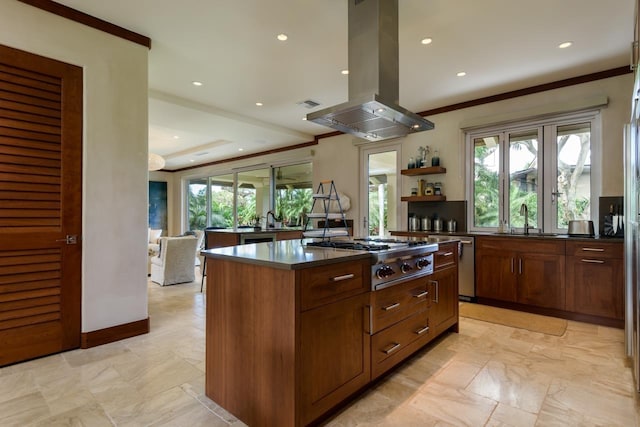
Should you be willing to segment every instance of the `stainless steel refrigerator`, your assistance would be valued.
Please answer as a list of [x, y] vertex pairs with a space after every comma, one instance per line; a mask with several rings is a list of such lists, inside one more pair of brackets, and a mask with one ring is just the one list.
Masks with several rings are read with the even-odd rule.
[[632, 102], [631, 122], [625, 129], [624, 159], [625, 158], [624, 208], [625, 222], [625, 251], [625, 337], [627, 356], [631, 358], [634, 375], [636, 391], [640, 391], [640, 343], [639, 334], [640, 310], [638, 298], [639, 294], [639, 274], [638, 270], [640, 249], [639, 210], [640, 178], [640, 150], [638, 146], [640, 142], [640, 107], [637, 102], [640, 92], [640, 84], [638, 74], [636, 72]]

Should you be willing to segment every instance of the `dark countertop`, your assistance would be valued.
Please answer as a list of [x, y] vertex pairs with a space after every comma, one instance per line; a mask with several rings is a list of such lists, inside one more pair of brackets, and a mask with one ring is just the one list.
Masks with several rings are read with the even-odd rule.
[[313, 247], [306, 247], [302, 241], [296, 239], [273, 242], [249, 244], [205, 250], [201, 253], [208, 258], [229, 259], [242, 263], [262, 265], [282, 269], [293, 270], [336, 263], [342, 261], [362, 259], [371, 257], [369, 252], [363, 251]]
[[624, 238], [597, 236], [593, 237], [579, 236], [570, 236], [566, 234], [544, 234], [532, 233], [528, 235], [507, 233], [487, 232], [443, 232], [421, 231], [414, 232], [406, 231], [391, 231], [391, 236], [403, 236], [421, 238], [429, 236], [460, 236], [483, 237], [498, 237], [511, 238], [534, 239], [555, 239], [569, 241], [600, 241], [605, 242], [620, 243], [624, 242]]
[[212, 229], [206, 231], [216, 233], [241, 234], [271, 233], [292, 231], [302, 231], [304, 227], [293, 227], [271, 228], [236, 227], [238, 228]]

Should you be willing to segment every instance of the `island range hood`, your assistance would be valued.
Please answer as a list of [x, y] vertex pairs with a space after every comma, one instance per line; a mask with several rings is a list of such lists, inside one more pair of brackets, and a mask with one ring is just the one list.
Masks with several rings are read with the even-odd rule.
[[352, 134], [369, 141], [378, 141], [405, 136], [412, 133], [433, 129], [434, 123], [398, 105], [399, 93], [398, 0], [348, 0], [348, 31], [349, 101], [345, 103], [311, 113], [307, 115], [307, 120], [336, 129], [345, 133]]

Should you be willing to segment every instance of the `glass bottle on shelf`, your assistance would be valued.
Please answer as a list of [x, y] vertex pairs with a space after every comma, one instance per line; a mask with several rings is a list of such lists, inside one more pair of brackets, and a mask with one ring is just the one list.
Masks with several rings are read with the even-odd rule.
[[432, 158], [431, 163], [432, 166], [439, 166], [440, 164], [439, 153], [437, 149], [436, 149]]
[[409, 160], [408, 165], [408, 169], [412, 169], [416, 167], [415, 165], [415, 161], [413, 157], [410, 157]]

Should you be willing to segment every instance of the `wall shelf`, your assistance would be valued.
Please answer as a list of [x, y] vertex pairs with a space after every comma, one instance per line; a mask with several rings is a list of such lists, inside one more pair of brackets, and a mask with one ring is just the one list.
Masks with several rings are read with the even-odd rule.
[[432, 166], [430, 167], [423, 167], [419, 168], [405, 169], [401, 170], [401, 175], [412, 176], [416, 176], [432, 174], [437, 174], [446, 173], [446, 168], [439, 166]]
[[426, 196], [403, 196], [401, 197], [401, 201], [412, 202], [427, 202], [442, 201], [446, 201], [446, 196], [436, 195], [428, 195], [430, 196], [424, 195]]

